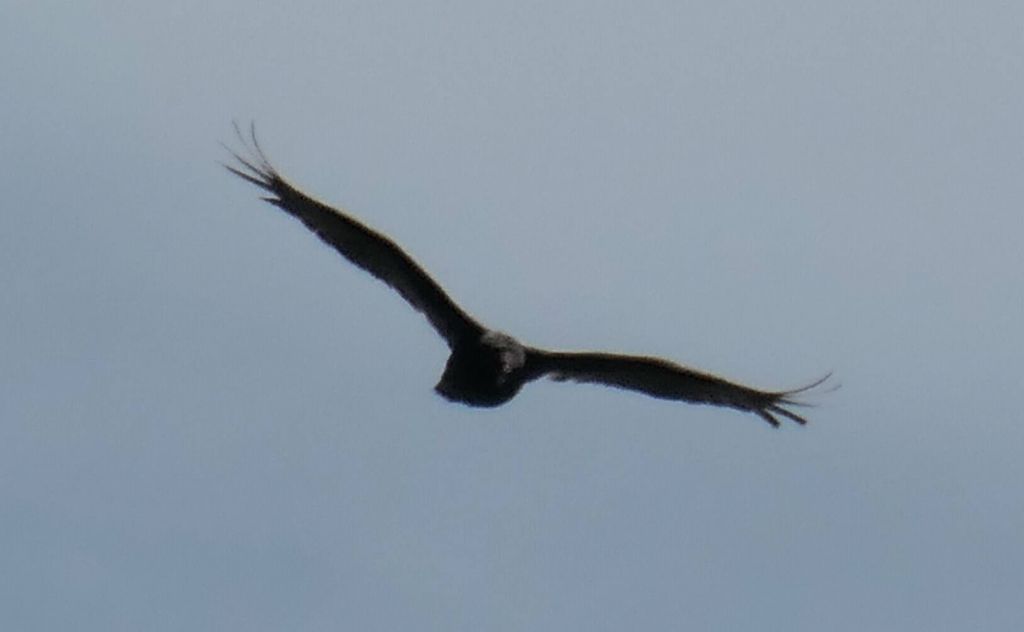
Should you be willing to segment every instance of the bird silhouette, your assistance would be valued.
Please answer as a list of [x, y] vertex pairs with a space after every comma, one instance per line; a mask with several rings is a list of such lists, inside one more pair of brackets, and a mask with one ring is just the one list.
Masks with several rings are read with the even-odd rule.
[[226, 147], [237, 163], [223, 165], [232, 173], [268, 192], [263, 199], [294, 217], [344, 257], [397, 291], [412, 307], [424, 315], [450, 347], [450, 355], [435, 391], [450, 401], [478, 407], [495, 407], [512, 399], [526, 383], [546, 376], [555, 380], [593, 383], [641, 392], [657, 398], [727, 407], [756, 414], [773, 427], [779, 427], [779, 416], [804, 425], [807, 420], [788, 408], [805, 405], [794, 397], [825, 382], [830, 374], [797, 389], [769, 391], [756, 389], [660, 358], [599, 352], [574, 352], [547, 350], [525, 345], [509, 335], [483, 326], [453, 301], [436, 281], [392, 240], [357, 220], [346, 211], [321, 203], [292, 185], [269, 162], [251, 125], [247, 140], [236, 123], [234, 132], [245, 151], [245, 156]]

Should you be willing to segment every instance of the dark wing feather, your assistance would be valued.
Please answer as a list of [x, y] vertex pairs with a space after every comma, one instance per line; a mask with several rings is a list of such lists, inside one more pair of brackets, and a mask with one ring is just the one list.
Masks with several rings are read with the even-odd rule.
[[794, 400], [793, 396], [816, 386], [828, 379], [828, 375], [804, 387], [786, 391], [763, 391], [744, 386], [710, 374], [684, 367], [660, 358], [599, 353], [570, 353], [533, 350], [531, 359], [537, 373], [550, 375], [553, 379], [595, 383], [642, 392], [658, 398], [729, 407], [755, 413], [774, 427], [780, 426], [777, 415], [805, 425], [806, 419], [784, 407], [804, 404]]
[[251, 147], [235, 125], [239, 139], [250, 155], [246, 159], [229, 149], [238, 164], [224, 166], [234, 174], [270, 193], [263, 199], [300, 220], [322, 240], [333, 247], [347, 259], [393, 288], [410, 304], [425, 315], [451, 348], [467, 336], [479, 336], [484, 329], [461, 309], [427, 273], [393, 241], [359, 222], [341, 210], [333, 208], [315, 200], [298, 190], [281, 176], [268, 161], [257, 142], [254, 129], [250, 128]]

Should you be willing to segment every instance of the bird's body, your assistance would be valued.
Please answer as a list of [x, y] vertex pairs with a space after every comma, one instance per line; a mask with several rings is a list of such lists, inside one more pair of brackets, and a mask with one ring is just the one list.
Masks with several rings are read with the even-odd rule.
[[827, 376], [803, 388], [783, 391], [761, 391], [658, 358], [594, 352], [569, 352], [545, 350], [524, 345], [510, 336], [484, 327], [447, 296], [443, 289], [392, 240], [362, 224], [347, 213], [312, 199], [282, 178], [265, 157], [252, 130], [250, 146], [239, 131], [238, 138], [251, 154], [245, 158], [233, 152], [240, 165], [226, 167], [233, 173], [270, 193], [263, 199], [302, 221], [309, 229], [353, 263], [392, 287], [414, 308], [423, 313], [447, 343], [451, 352], [435, 391], [448, 400], [478, 407], [494, 407], [508, 402], [527, 383], [542, 377], [600, 384], [642, 392], [653, 397], [722, 406], [755, 413], [773, 426], [779, 426], [778, 415], [803, 424], [806, 420], [784, 407], [800, 404], [792, 396], [822, 383]]
[[536, 370], [535, 353], [507, 334], [485, 329], [478, 337], [462, 341], [452, 349], [441, 378], [434, 390], [448, 400], [479, 407], [492, 407], [500, 405], [512, 399], [525, 383], [541, 376]]

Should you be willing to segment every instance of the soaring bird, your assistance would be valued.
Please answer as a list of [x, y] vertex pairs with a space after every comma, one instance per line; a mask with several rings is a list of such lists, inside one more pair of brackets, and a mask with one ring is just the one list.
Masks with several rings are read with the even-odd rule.
[[829, 374], [801, 388], [774, 391], [760, 390], [657, 357], [596, 352], [553, 351], [524, 345], [509, 335], [485, 327], [452, 300], [434, 279], [392, 240], [357, 220], [348, 212], [317, 201], [294, 186], [271, 165], [257, 139], [254, 126], [250, 127], [248, 141], [236, 124], [235, 131], [246, 155], [228, 149], [237, 163], [224, 165], [230, 172], [266, 191], [264, 200], [293, 216], [341, 255], [398, 292], [415, 309], [423, 314], [446, 342], [451, 351], [435, 391], [447, 400], [477, 407], [495, 407], [512, 399], [525, 384], [547, 375], [555, 380], [594, 383], [637, 391], [658, 398], [727, 407], [756, 414], [775, 428], [780, 425], [779, 416], [804, 425], [806, 420], [788, 408], [803, 405], [795, 396], [824, 382]]

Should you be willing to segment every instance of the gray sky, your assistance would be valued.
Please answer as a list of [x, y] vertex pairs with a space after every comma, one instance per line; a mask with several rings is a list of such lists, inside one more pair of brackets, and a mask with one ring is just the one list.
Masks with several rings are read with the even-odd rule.
[[[294, 2], [272, 8], [240, 3], [15, 2], [0, 7], [0, 293], [0, 628], [7, 630], [563, 630], [567, 629], [1012, 630], [1024, 625], [1024, 479], [1021, 395], [1024, 160], [1024, 10], [1019, 3], [877, 2]], [[809, 427], [773, 431], [755, 417], [589, 386], [535, 383], [505, 408], [481, 411], [448, 404], [432, 393], [447, 348], [395, 294], [346, 263], [220, 167], [232, 120], [256, 120], [271, 159], [300, 185], [394, 236], [477, 317], [532, 344], [656, 353], [766, 387], [793, 387], [834, 368], [842, 389], [816, 396]]]

